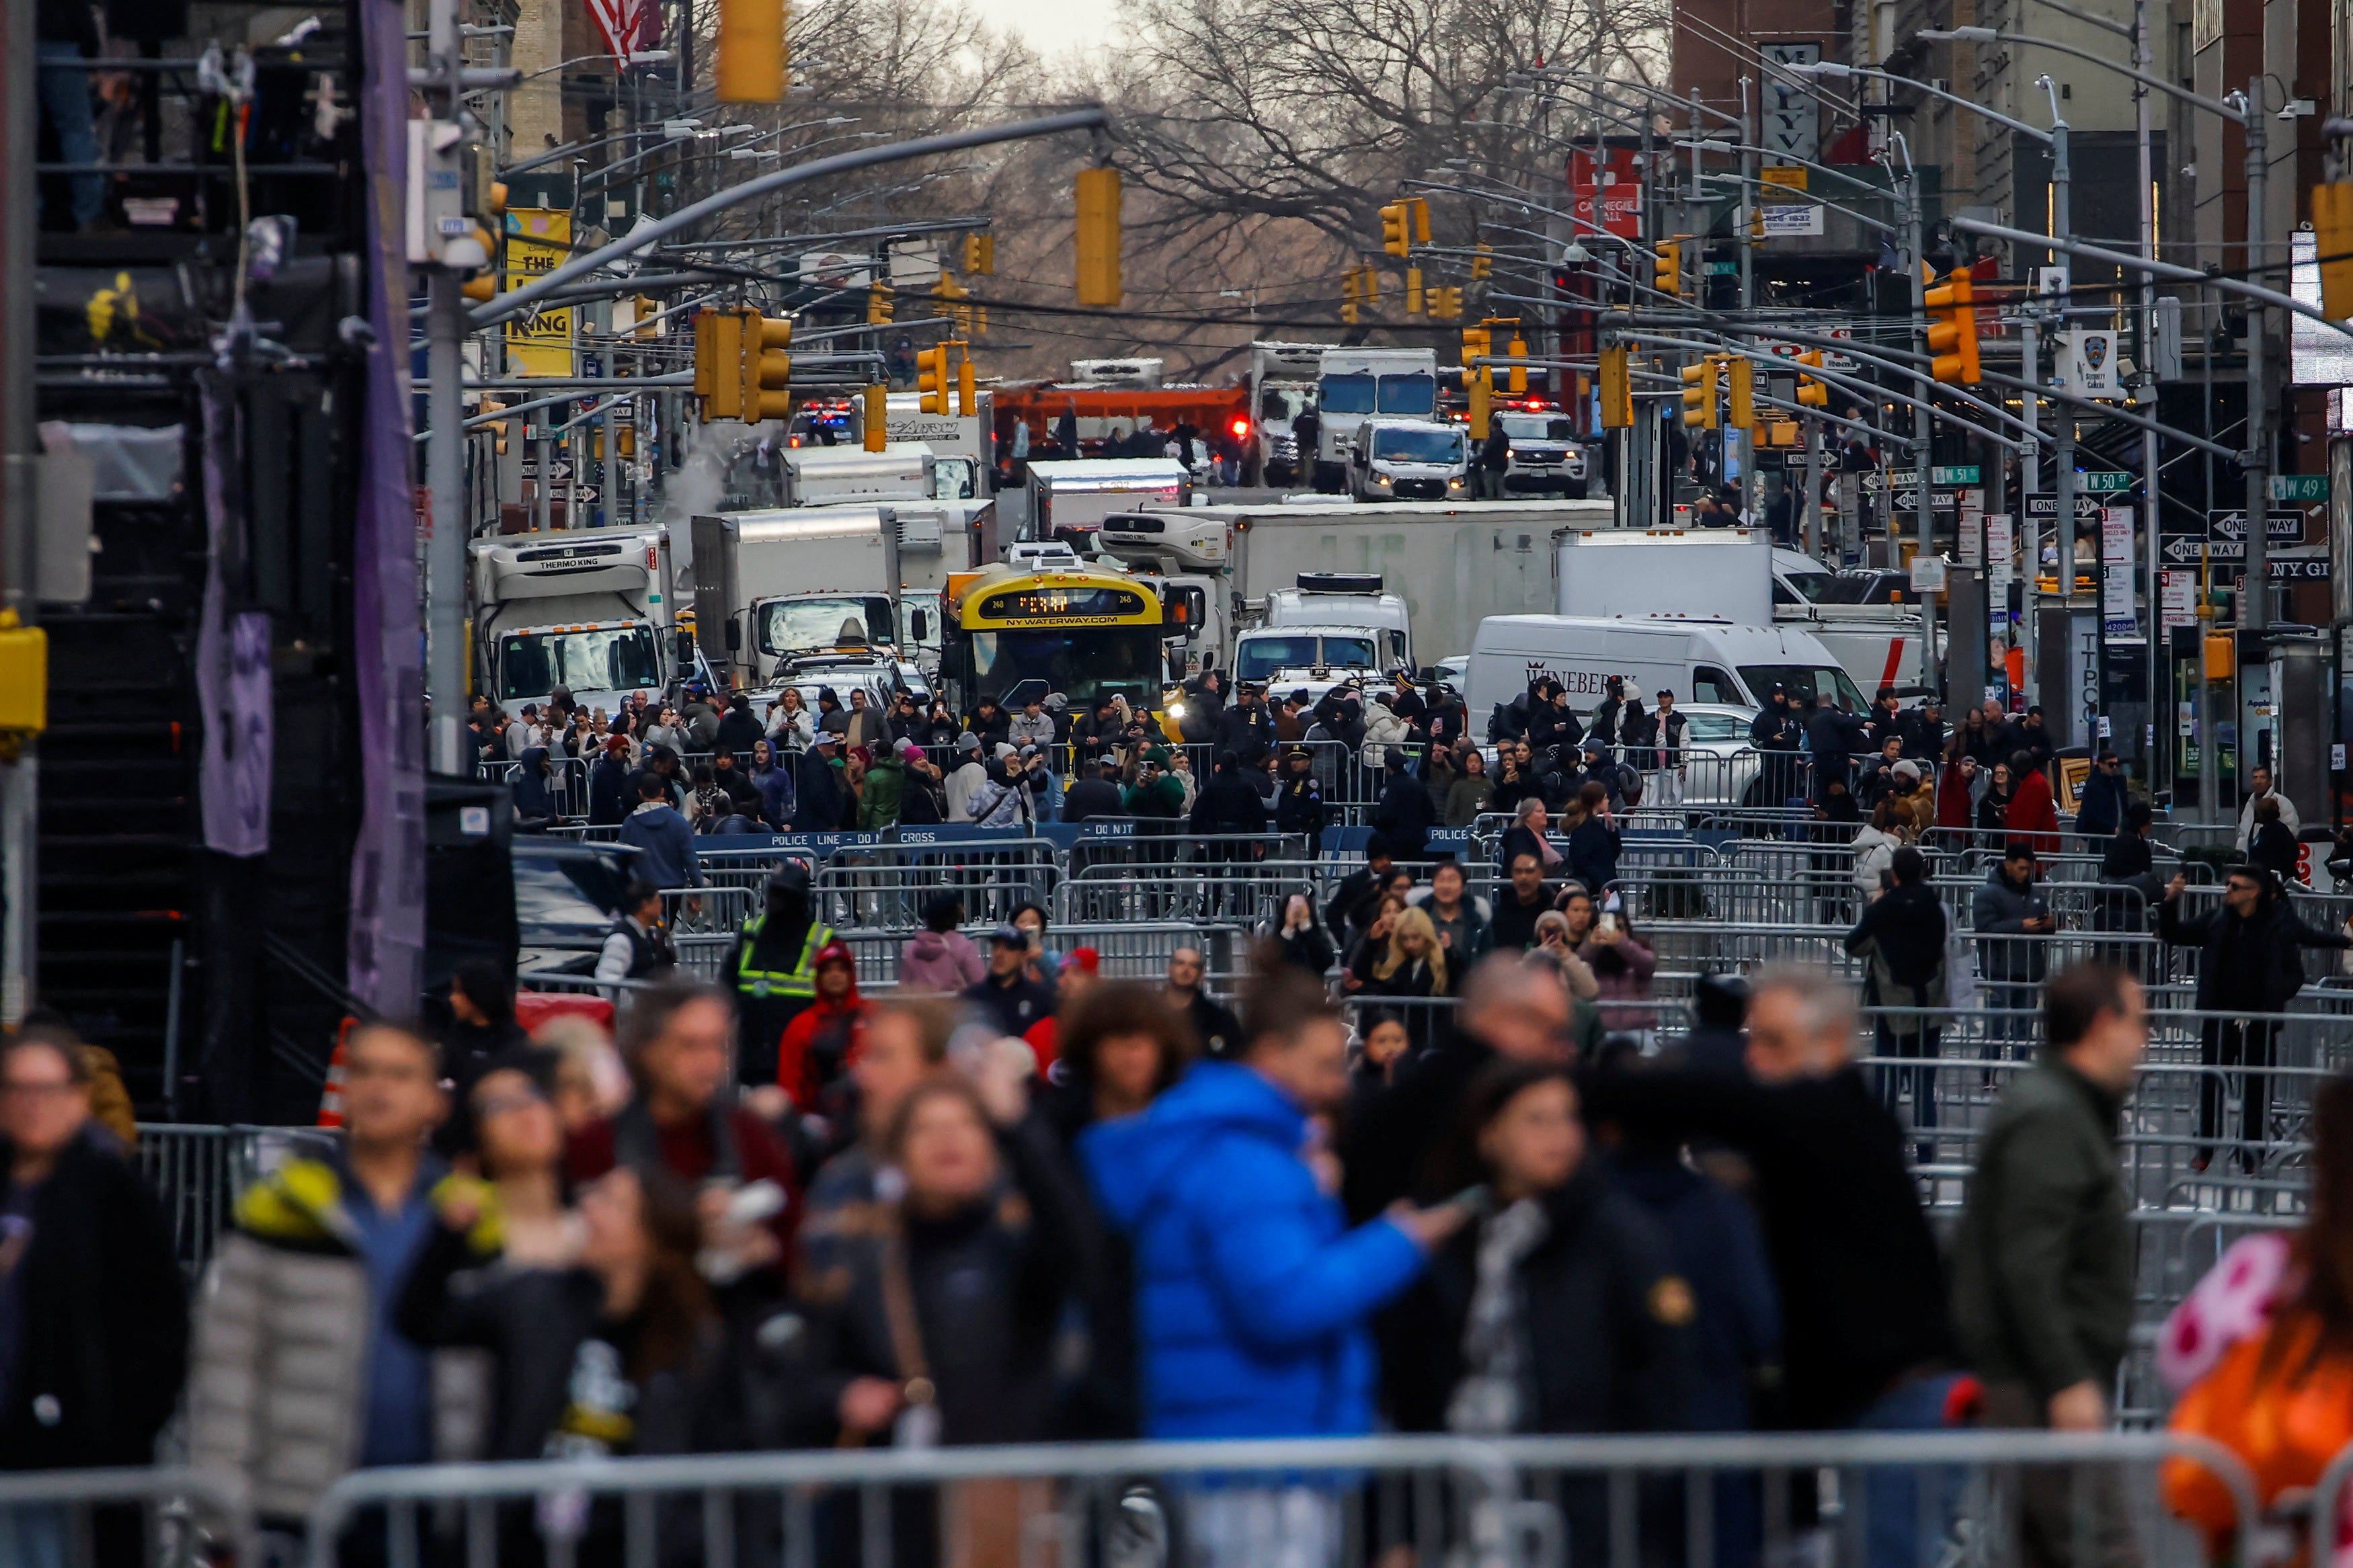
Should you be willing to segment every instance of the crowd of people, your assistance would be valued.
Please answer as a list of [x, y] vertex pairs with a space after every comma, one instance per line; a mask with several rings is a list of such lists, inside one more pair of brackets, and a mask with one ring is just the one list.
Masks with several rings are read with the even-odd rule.
[[[330, 1154], [289, 1159], [242, 1194], [200, 1291], [186, 1293], [157, 1203], [124, 1158], [136, 1130], [95, 1117], [93, 1055], [58, 1025], [35, 1020], [0, 1047], [6, 1236], [0, 1255], [0, 1449], [17, 1468], [146, 1463], [183, 1394], [191, 1462], [240, 1480], [264, 1522], [290, 1530], [346, 1471], [460, 1458], [614, 1458], [807, 1447], [1341, 1436], [1387, 1429], [1469, 1434], [2104, 1427], [2133, 1315], [2134, 1253], [2116, 1163], [2121, 1109], [2147, 1042], [2145, 1001], [2132, 974], [2093, 963], [2040, 980], [2041, 1057], [2000, 1096], [1950, 1251], [1932, 1234], [1888, 1099], [1855, 1061], [1859, 1008], [1847, 985], [1801, 967], [1703, 979], [1690, 1032], [1666, 1036], [1630, 1003], [1649, 979], [1640, 938], [1582, 888], [1556, 910], [1532, 854], [1514, 865], [1515, 910], [1472, 899], [1452, 866], [1420, 885], [1378, 858], [1323, 911], [1294, 899], [1229, 999], [1212, 994], [1204, 953], [1179, 949], [1160, 984], [1106, 979], [1089, 949], [1057, 950], [1041, 910], [967, 942], [950, 904], [906, 945], [897, 994], [862, 996], [849, 951], [823, 932], [806, 998], [671, 979], [637, 992], [615, 1038], [576, 1014], [522, 1033], [508, 977], [478, 964], [458, 977], [444, 1031], [367, 1022], [347, 1040], [342, 1138]], [[2332, 1450], [2245, 1414], [2353, 1377], [2353, 1234], [2342, 1194], [2353, 1159], [2353, 1085], [2319, 1092], [2310, 1225], [2282, 1244], [2269, 1293], [2230, 1331], [2272, 1351], [2184, 1353], [2182, 1422], [2276, 1459], [2266, 1478], [2308, 1486]], [[1338, 1563], [1348, 1483], [1295, 1477], [1166, 1497], [1192, 1563]], [[986, 1487], [892, 1510], [894, 1562], [1010, 1561], [1018, 1516]], [[1934, 1470], [1890, 1468], [1865, 1476], [1873, 1565], [1929, 1562], [1949, 1500]], [[2021, 1503], [2051, 1563], [2123, 1561], [2131, 1522], [2095, 1489], [2091, 1537], [2080, 1492], [2034, 1483]], [[499, 1531], [524, 1557], [557, 1540], [601, 1558], [623, 1529], [612, 1500], [556, 1492], [500, 1505]], [[1757, 1563], [1764, 1502], [1755, 1480], [1728, 1475], [1715, 1494], [1715, 1562]], [[1603, 1487], [1564, 1489], [1574, 1561], [1606, 1562], [1617, 1519]], [[709, 1519], [692, 1501], [662, 1505], [660, 1561], [693, 1561]], [[1900, 985], [1907, 847], [1871, 929]], [[2227, 1539], [2212, 1497], [2185, 1470], [2168, 1480], [2180, 1508]], [[1672, 1534], [1681, 1504], [1642, 1493], [1641, 1528]], [[786, 878], [768, 913], [816, 938]], [[828, 1514], [828, 1541], [847, 1552], [873, 1520]], [[1347, 949], [1345, 1003], [1332, 997], [1329, 928]], [[102, 1511], [100, 1547], [137, 1538]]]

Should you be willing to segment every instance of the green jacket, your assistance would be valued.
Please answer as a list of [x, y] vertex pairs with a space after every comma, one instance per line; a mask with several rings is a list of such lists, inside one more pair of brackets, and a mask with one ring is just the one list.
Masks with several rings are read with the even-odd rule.
[[2086, 1379], [2106, 1390], [2126, 1349], [2133, 1311], [2135, 1253], [2117, 1152], [2118, 1101], [2048, 1052], [2002, 1094], [1987, 1124], [1952, 1261], [1955, 1323], [1966, 1358], [1986, 1382], [2024, 1384], [2039, 1401]]
[[896, 756], [885, 756], [870, 764], [865, 773], [856, 818], [859, 830], [879, 830], [895, 826], [899, 822], [904, 766]]
[[1140, 783], [1126, 787], [1124, 796], [1127, 809], [1136, 817], [1179, 818], [1183, 816], [1184, 784], [1174, 773], [1164, 773], [1149, 786]]

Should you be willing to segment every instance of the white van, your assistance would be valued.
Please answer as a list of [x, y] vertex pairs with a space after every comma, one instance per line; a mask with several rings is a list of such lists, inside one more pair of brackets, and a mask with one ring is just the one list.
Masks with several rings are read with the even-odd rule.
[[1583, 716], [1606, 697], [1609, 678], [1622, 678], [1629, 693], [1640, 692], [1647, 710], [1658, 689], [1672, 689], [1679, 701], [1763, 707], [1777, 685], [1796, 700], [1819, 693], [1858, 715], [1867, 708], [1866, 699], [1835, 657], [1809, 630], [1798, 626], [1753, 626], [1719, 620], [1654, 617], [1512, 616], [1488, 617], [1478, 627], [1467, 672], [1466, 707], [1475, 733], [1498, 706], [1521, 694], [1537, 676], [1551, 677], [1565, 687], [1571, 707]]
[[1347, 462], [1348, 493], [1358, 501], [1405, 500], [1442, 500], [1470, 498], [1471, 452], [1465, 426], [1428, 419], [1377, 418], [1362, 422], [1354, 436]]

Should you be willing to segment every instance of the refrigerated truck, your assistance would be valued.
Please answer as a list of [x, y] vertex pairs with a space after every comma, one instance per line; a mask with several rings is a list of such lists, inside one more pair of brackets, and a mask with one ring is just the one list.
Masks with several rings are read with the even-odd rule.
[[585, 707], [616, 710], [623, 700], [641, 691], [657, 700], [681, 671], [681, 654], [672, 638], [677, 616], [668, 531], [654, 528], [554, 531], [480, 539], [470, 546], [473, 595], [477, 689], [512, 714], [527, 703], [543, 705], [559, 684]]
[[1318, 367], [1317, 397], [1319, 423], [1318, 449], [1314, 455], [1313, 482], [1316, 491], [1337, 492], [1346, 486], [1349, 462], [1359, 426], [1377, 416], [1421, 420], [1438, 419], [1438, 362], [1434, 349], [1328, 347], [1322, 352]]

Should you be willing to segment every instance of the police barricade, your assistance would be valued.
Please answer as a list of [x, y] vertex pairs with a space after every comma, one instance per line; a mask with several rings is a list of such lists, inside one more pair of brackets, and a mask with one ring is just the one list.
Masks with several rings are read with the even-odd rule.
[[908, 931], [920, 924], [923, 908], [941, 893], [955, 895], [965, 903], [967, 919], [995, 922], [1023, 901], [1047, 906], [1060, 875], [1056, 840], [1020, 830], [959, 824], [896, 827], [878, 832], [839, 832], [734, 836], [698, 841], [698, 855], [707, 883], [750, 889], [758, 897], [773, 869], [791, 859], [810, 867], [821, 920], [842, 929], [867, 924]]
[[313, 1568], [365, 1561], [413, 1563], [446, 1556], [475, 1565], [590, 1558], [641, 1568], [670, 1561], [811, 1568], [821, 1560], [874, 1568], [953, 1563], [1149, 1568], [1190, 1563], [1316, 1568], [1374, 1563], [1470, 1568], [1607, 1568], [1762, 1560], [1847, 1568], [2044, 1563], [2072, 1537], [2090, 1560], [2199, 1568], [2209, 1543], [2167, 1511], [2167, 1485], [2200, 1479], [2232, 1508], [2236, 1527], [2213, 1547], [2223, 1560], [2252, 1563], [2259, 1494], [2238, 1457], [2209, 1440], [2170, 1434], [1949, 1430], [1495, 1438], [1430, 1436], [912, 1448], [375, 1468], [353, 1471], [331, 1487], [308, 1521]]
[[[583, 759], [549, 753], [545, 786], [559, 818], [576, 821], [589, 815], [589, 763]], [[482, 773], [487, 782], [511, 785], [522, 771], [520, 759], [489, 763]]]
[[[1169, 954], [1180, 946], [1203, 952], [1212, 978], [1229, 978], [1241, 973], [1248, 936], [1233, 928], [1183, 921], [1123, 921], [1101, 924], [1050, 924], [1045, 937], [1047, 948], [1064, 958], [1075, 948], [1090, 947], [1097, 955], [1101, 978], [1157, 981], [1164, 976]], [[836, 938], [854, 953], [860, 991], [886, 992], [896, 988], [902, 950], [912, 937], [902, 931], [838, 931]], [[977, 924], [964, 927], [964, 934], [986, 951], [990, 925]]]
[[231, 1477], [181, 1467], [23, 1472], [0, 1476], [0, 1563], [37, 1568], [136, 1563], [151, 1568], [255, 1568], [260, 1563], [243, 1486]]
[[175, 1253], [190, 1276], [200, 1276], [210, 1260], [215, 1241], [229, 1223], [238, 1194], [290, 1154], [313, 1155], [332, 1152], [338, 1142], [332, 1131], [290, 1127], [142, 1123], [132, 1152], [133, 1163], [158, 1195], [172, 1233]]
[[1060, 922], [1105, 923], [1124, 921], [1202, 921], [1255, 926], [1273, 918], [1284, 898], [1300, 889], [1299, 866], [1305, 841], [1285, 835], [1182, 836], [1139, 833], [1128, 836], [1089, 837], [1075, 841], [1070, 854], [1070, 875], [1060, 889], [1056, 910]]
[[764, 906], [763, 889], [733, 881], [723, 882], [712, 878], [704, 888], [661, 889], [665, 918], [674, 938], [683, 935], [719, 931], [732, 933]]

